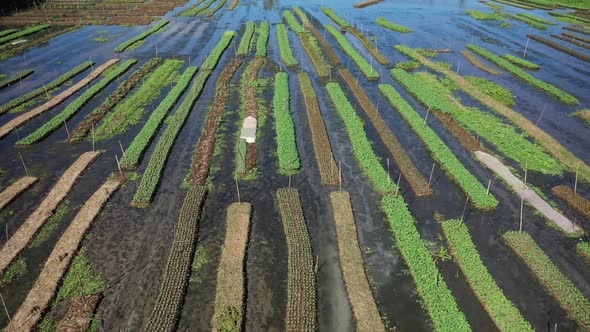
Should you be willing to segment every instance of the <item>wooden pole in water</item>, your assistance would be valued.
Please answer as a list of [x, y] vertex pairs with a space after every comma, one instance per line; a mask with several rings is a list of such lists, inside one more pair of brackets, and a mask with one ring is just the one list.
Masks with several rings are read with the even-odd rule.
[[233, 178], [235, 179], [235, 181], [237, 192], [238, 202], [241, 203], [240, 193], [239, 189], [239, 185], [238, 182], [237, 177]]
[[342, 176], [341, 161], [339, 161], [339, 190], [341, 193], [342, 189]]
[[397, 185], [395, 193], [395, 196], [397, 196], [399, 192], [399, 188], [401, 179], [401, 172], [398, 176]]
[[28, 170], [25, 163], [23, 158], [20, 152], [18, 152], [19, 156], [25, 170], [27, 176], [29, 175]]
[[117, 154], [116, 156], [115, 154], [117, 166], [120, 173], [121, 175], [122, 173], [122, 172], [119, 161]]
[[544, 113], [546, 106], [545, 104], [540, 115], [535, 124], [536, 125], [538, 125], [541, 120], [542, 117]]
[[8, 311], [4, 300], [2, 295], [0, 293], [0, 298], [2, 301], [2, 302], [4, 309], [9, 321], [9, 325], [11, 325], [11, 317]]
[[429, 187], [431, 185], [431, 181], [433, 176], [433, 172], [435, 167], [435, 163], [433, 163], [430, 174], [428, 183]]
[[577, 194], [577, 188], [578, 176], [578, 172], [579, 164], [577, 161], [576, 166], [576, 170], [574, 186], [574, 194]]
[[468, 197], [467, 195], [466, 200], [463, 210], [461, 218], [461, 222], [462, 224], [464, 220], [464, 216], [466, 209], [467, 206], [469, 201], [469, 195]]
[[426, 125], [426, 124], [428, 117], [430, 109], [430, 107], [428, 107], [427, 112], [424, 119], [424, 123], [422, 124]]
[[122, 145], [121, 141], [119, 139], [118, 143], [119, 141], [119, 145], [122, 152], [122, 159], [124, 156], [125, 152]]
[[525, 48], [523, 54], [523, 60], [526, 56], [527, 51], [530, 38], [527, 38], [526, 45], [525, 43]]
[[95, 136], [94, 123], [92, 123], [91, 133], [92, 139], [92, 149], [94, 153], [95, 150]]
[[486, 198], [489, 194], [489, 192], [491, 183], [491, 179], [489, 179], [489, 180], [486, 193]]
[[63, 121], [66, 131], [68, 140], [70, 140], [70, 135], [66, 120]]

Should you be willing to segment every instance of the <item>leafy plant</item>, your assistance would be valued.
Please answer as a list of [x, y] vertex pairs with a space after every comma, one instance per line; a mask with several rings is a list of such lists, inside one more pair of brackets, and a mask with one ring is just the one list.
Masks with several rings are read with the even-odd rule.
[[504, 18], [501, 13], [495, 12], [493, 12], [487, 13], [476, 10], [467, 10], [466, 13], [470, 15], [473, 18], [479, 20], [497, 20], [502, 21], [505, 19]]
[[301, 166], [297, 146], [297, 142], [295, 134], [295, 127], [290, 113], [290, 100], [288, 74], [284, 72], [280, 72], [275, 75], [275, 89], [273, 101], [274, 108], [277, 149], [280, 171], [284, 174], [291, 174], [299, 170]]
[[349, 42], [336, 28], [330, 25], [325, 26], [329, 32], [335, 38], [338, 43], [343, 49], [346, 54], [351, 57], [361, 70], [368, 79], [379, 79], [380, 75], [378, 73], [369, 63]]
[[55, 304], [65, 300], [72, 300], [82, 296], [96, 294], [100, 293], [106, 289], [106, 280], [95, 272], [86, 255], [87, 251], [87, 247], [82, 247], [73, 260], [68, 269], [58, 293], [55, 299]]
[[579, 242], [576, 247], [578, 253], [590, 264], [590, 243], [586, 242]]
[[413, 32], [413, 30], [404, 26], [397, 24], [393, 23], [382, 17], [380, 17], [376, 19], [376, 23], [386, 28], [397, 32], [404, 33], [408, 33]]
[[345, 27], [349, 27], [350, 25], [348, 22], [336, 14], [333, 10], [333, 9], [325, 7], [321, 7], [322, 12], [323, 12], [339, 26], [344, 28]]
[[415, 61], [406, 61], [404, 62], [399, 62], [395, 64], [395, 68], [404, 69], [402, 70], [411, 71], [419, 68], [422, 66], [419, 62]]
[[237, 54], [240, 56], [247, 56], [249, 52], [250, 48], [251, 41], [255, 30], [255, 24], [253, 21], [249, 21], [246, 23], [246, 27], [238, 48]]
[[278, 39], [281, 58], [286, 65], [290, 67], [298, 66], [298, 62], [293, 55], [289, 42], [288, 35], [287, 27], [283, 24], [277, 24], [276, 27], [277, 35]]
[[289, 26], [294, 32], [299, 33], [305, 33], [305, 29], [304, 28], [297, 20], [291, 11], [287, 10], [283, 11], [283, 17]]
[[124, 51], [135, 43], [140, 41], [146, 38], [160, 30], [170, 22], [169, 20], [160, 20], [159, 22], [147, 30], [136, 36], [126, 41], [119, 45], [115, 48], [115, 52], [120, 53]]
[[267, 53], [267, 43], [269, 38], [270, 28], [268, 22], [264, 21], [259, 24], [258, 30], [257, 28], [258, 34], [258, 38], [256, 44], [256, 51], [255, 56], [258, 57], [266, 57]]

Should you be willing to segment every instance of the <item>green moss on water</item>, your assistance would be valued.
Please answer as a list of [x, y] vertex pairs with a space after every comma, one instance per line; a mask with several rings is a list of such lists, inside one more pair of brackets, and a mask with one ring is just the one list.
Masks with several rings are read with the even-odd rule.
[[82, 296], [98, 294], [105, 290], [107, 286], [104, 278], [95, 272], [86, 255], [87, 251], [87, 247], [82, 247], [74, 259], [67, 271], [55, 300], [55, 304], [65, 300], [72, 300]]
[[27, 271], [27, 264], [24, 258], [20, 257], [10, 265], [8, 269], [0, 276], [0, 288], [3, 288], [12, 282], [24, 275]]
[[48, 221], [41, 229], [30, 244], [29, 243], [29, 248], [37, 248], [44, 244], [57, 230], [64, 216], [68, 211], [70, 207], [70, 201], [66, 200], [60, 204]]
[[203, 245], [198, 245], [195, 251], [192, 266], [192, 271], [190, 279], [190, 283], [200, 283], [201, 281], [199, 274], [203, 267], [208, 263], [210, 259], [208, 251], [208, 248]]
[[54, 320], [55, 319], [50, 318], [46, 315], [41, 322], [37, 326], [37, 331], [40, 332], [53, 332], [57, 330], [58, 321]]
[[421, 63], [420, 63], [417, 61], [406, 61], [404, 62], [400, 62], [396, 63], [395, 68], [399, 68], [409, 71], [415, 70], [421, 67]]

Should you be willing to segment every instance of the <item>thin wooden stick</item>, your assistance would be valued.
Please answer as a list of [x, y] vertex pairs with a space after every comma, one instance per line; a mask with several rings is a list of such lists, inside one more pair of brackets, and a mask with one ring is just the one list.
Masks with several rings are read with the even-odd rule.
[[429, 187], [431, 185], [431, 181], [433, 176], [433, 172], [435, 167], [435, 163], [433, 163], [430, 174], [428, 183]]
[[2, 295], [0, 293], [0, 298], [2, 301], [2, 302], [4, 309], [9, 321], [9, 325], [11, 325], [11, 317], [8, 311], [4, 300]]
[[122, 171], [120, 165], [119, 160], [117, 155], [115, 155], [116, 159], [116, 161], [120, 174], [122, 174]]
[[18, 152], [19, 156], [25, 170], [27, 176], [29, 175], [28, 170], [25, 163], [23, 158], [20, 152]]
[[238, 181], [236, 176], [235, 179], [234, 177], [237, 191], [238, 202], [241, 203], [240, 193]]

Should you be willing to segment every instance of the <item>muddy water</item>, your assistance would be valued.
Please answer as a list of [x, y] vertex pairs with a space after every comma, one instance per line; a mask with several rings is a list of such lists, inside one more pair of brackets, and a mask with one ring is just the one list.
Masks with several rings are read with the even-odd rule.
[[[476, 43], [496, 53], [520, 54], [524, 48], [529, 27], [515, 20], [511, 29], [498, 28], [499, 22], [481, 22], [464, 15], [466, 9], [489, 11], [485, 5], [464, 1], [385, 2], [359, 10], [352, 8], [352, 0], [315, 3], [300, 1], [242, 1], [234, 11], [221, 10], [213, 17], [173, 17], [181, 8], [167, 15], [171, 22], [162, 33], [151, 36], [139, 49], [115, 55], [112, 49], [145, 28], [89, 26], [61, 36], [0, 63], [0, 72], [11, 73], [27, 68], [35, 69], [35, 74], [0, 93], [0, 104], [38, 87], [90, 58], [99, 64], [113, 57], [140, 60], [124, 78], [154, 55], [175, 57], [199, 66], [227, 28], [237, 31], [236, 48], [246, 20], [281, 22], [281, 10], [297, 4], [314, 16], [313, 23], [323, 33], [322, 24], [335, 24], [319, 10], [321, 5], [330, 6], [369, 36], [375, 36], [379, 49], [393, 63], [408, 60], [392, 47], [397, 44], [434, 48], [450, 47], [456, 52], [442, 55], [436, 60], [449, 62], [464, 75], [485, 75], [510, 89], [518, 97], [515, 109], [533, 122], [543, 113], [539, 126], [584, 161], [590, 162], [590, 137], [587, 126], [568, 113], [590, 105], [588, 64], [531, 40], [526, 57], [543, 67], [532, 75], [552, 83], [579, 97], [582, 106], [568, 106], [506, 73], [492, 77], [474, 68], [458, 52], [468, 43]], [[321, 187], [308, 126], [295, 73], [304, 70], [311, 74], [336, 160], [342, 163], [343, 188], [350, 191], [367, 274], [379, 309], [389, 327], [404, 331], [431, 331], [427, 313], [420, 306], [414, 283], [391, 235], [375, 194], [353, 155], [348, 136], [297, 36], [290, 32], [290, 41], [300, 66], [290, 72], [291, 101], [303, 171], [292, 178], [292, 185], [299, 189], [314, 253], [318, 259], [317, 290], [317, 318], [320, 331], [349, 331], [355, 329], [340, 270], [329, 193], [339, 187]], [[175, 144], [152, 205], [144, 210], [128, 206], [139, 181], [131, 181], [115, 194], [91, 230], [92, 237], [85, 242], [90, 260], [110, 285], [98, 310], [106, 330], [137, 331], [146, 322], [156, 298], [185, 190], [179, 187], [189, 168], [192, 154], [214, 93], [215, 79], [233, 55], [233, 43], [210, 78]], [[259, 140], [259, 175], [257, 180], [240, 182], [241, 199], [254, 204], [246, 268], [246, 331], [283, 331], [286, 301], [287, 251], [283, 228], [275, 201], [275, 190], [288, 185], [288, 178], [278, 174], [273, 117], [270, 113]], [[501, 240], [502, 233], [518, 228], [520, 201], [470, 154], [433, 118], [428, 122], [458, 157], [483, 184], [492, 179], [492, 192], [501, 203], [494, 213], [481, 213], [468, 206], [464, 217], [485, 265], [507, 296], [538, 331], [557, 323], [560, 331], [573, 331], [577, 329], [552, 297], [544, 291], [527, 269]], [[233, 178], [233, 148], [239, 113], [238, 79], [245, 63], [234, 78], [235, 87], [222, 126], [224, 149], [214, 160], [216, 167], [199, 226], [198, 243], [208, 248], [209, 260], [189, 284], [179, 324], [179, 331], [209, 331], [214, 304], [217, 267], [225, 230], [225, 208], [237, 200]], [[9, 170], [0, 185], [24, 174], [17, 151], [22, 154], [31, 174], [41, 177], [38, 183], [6, 208], [15, 212], [5, 220], [11, 235], [79, 154], [92, 148], [88, 140], [74, 145], [62, 143], [66, 133], [62, 128], [32, 147], [16, 149], [13, 144], [65, 108], [65, 103], [30, 122], [0, 142], [0, 168]], [[11, 314], [19, 307], [58, 238], [83, 203], [116, 167], [115, 154], [120, 154], [119, 141], [126, 147], [141, 128], [141, 123], [115, 139], [97, 142], [97, 148], [106, 152], [86, 171], [68, 197], [72, 207], [54, 236], [41, 248], [23, 252], [30, 268], [25, 276], [1, 290]], [[442, 246], [440, 227], [433, 217], [435, 211], [453, 219], [461, 216], [466, 197], [437, 165], [433, 177], [434, 196], [417, 199], [402, 181], [401, 188], [424, 239]], [[575, 252], [576, 239], [568, 239], [550, 226], [529, 207], [524, 207], [524, 228], [585, 295], [590, 298], [590, 267], [581, 263]], [[328, 34], [328, 40], [375, 104], [379, 99], [379, 110], [425, 178], [429, 175], [433, 160], [399, 114], [380, 97], [375, 83], [369, 83]], [[480, 331], [496, 330], [453, 261], [436, 261], [440, 270], [473, 328]], [[572, 173], [552, 178], [529, 173], [529, 180], [551, 198], [552, 185], [573, 183]], [[280, 63], [276, 33], [272, 27], [269, 44], [269, 56], [260, 76], [264, 78], [273, 77]], [[67, 123], [71, 129], [117, 87], [114, 82]], [[383, 74], [382, 81], [392, 85], [424, 116], [427, 111], [390, 78], [387, 67], [372, 62]], [[413, 34], [399, 34], [382, 28], [373, 22], [379, 15], [415, 30]], [[379, 157], [392, 159], [362, 112], [358, 112], [367, 124], [367, 132]], [[261, 90], [262, 104], [272, 111], [272, 84]], [[568, 216], [589, 225], [562, 203], [553, 199]], [[369, 59], [369, 54], [353, 36], [346, 36], [362, 55]], [[152, 144], [138, 170], [142, 173], [154, 148]], [[537, 34], [558, 33], [563, 23], [544, 32], [532, 31]], [[482, 107], [469, 97], [459, 93], [464, 103]], [[92, 41], [101, 31], [110, 39], [105, 42]], [[590, 188], [580, 183], [579, 190], [588, 197]], [[397, 179], [398, 171], [392, 162], [391, 177]], [[1, 125], [16, 115], [2, 115]], [[531, 14], [548, 17], [543, 11], [534, 10]], [[506, 6], [507, 12], [523, 12]], [[6, 318], [1, 316], [0, 325], [5, 325]], [[85, 73], [73, 78], [76, 83]]]

